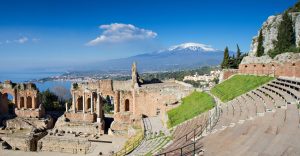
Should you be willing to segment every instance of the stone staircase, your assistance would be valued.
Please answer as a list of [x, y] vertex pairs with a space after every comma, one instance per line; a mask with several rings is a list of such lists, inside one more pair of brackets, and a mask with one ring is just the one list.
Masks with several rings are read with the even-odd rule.
[[148, 118], [143, 118], [143, 122], [145, 127], [145, 138], [137, 148], [129, 154], [127, 155], [131, 156], [148, 155], [153, 155], [156, 153], [170, 141], [170, 138], [168, 137], [169, 133], [169, 131], [163, 126], [162, 121], [158, 118], [160, 117], [146, 117]]

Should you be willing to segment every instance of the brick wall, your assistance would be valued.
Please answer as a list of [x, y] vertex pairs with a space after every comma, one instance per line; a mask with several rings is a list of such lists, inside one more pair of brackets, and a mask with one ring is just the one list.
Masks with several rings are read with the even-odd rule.
[[295, 61], [297, 62], [276, 63], [272, 63], [264, 64], [260, 63], [242, 64], [239, 66], [239, 71], [237, 71], [241, 74], [245, 74], [264, 75], [273, 76], [277, 77], [281, 76], [286, 77], [300, 77], [300, 61]]

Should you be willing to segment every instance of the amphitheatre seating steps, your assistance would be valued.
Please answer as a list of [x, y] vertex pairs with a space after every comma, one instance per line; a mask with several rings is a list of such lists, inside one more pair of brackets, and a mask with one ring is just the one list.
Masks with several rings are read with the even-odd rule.
[[279, 107], [286, 106], [286, 104], [285, 100], [281, 97], [276, 95], [277, 94], [267, 89], [260, 87], [262, 88], [257, 89], [258, 91], [262, 91], [261, 92], [266, 94], [273, 98], [273, 100], [275, 104], [276, 107]]
[[[197, 134], [203, 134], [201, 133], [206, 127], [202, 126], [206, 124], [207, 124], [208, 118], [210, 118], [212, 112], [210, 111], [206, 113], [203, 113], [200, 115], [178, 126], [177, 127], [174, 131], [173, 135], [174, 137], [173, 141], [169, 145], [165, 147], [161, 153], [166, 152], [171, 152], [167, 154], [170, 155], [180, 155], [181, 151], [182, 152], [186, 154], [191, 151], [194, 147], [194, 144], [197, 143], [193, 141], [196, 140], [200, 137], [202, 137]], [[186, 130], [187, 131], [183, 131], [177, 130], [182, 127], [187, 127]], [[177, 149], [181, 147], [185, 147], [181, 149], [183, 150]], [[197, 149], [201, 149], [198, 145]], [[213, 112], [216, 109], [212, 109]], [[177, 133], [182, 133], [180, 134], [175, 134]]]
[[207, 113], [204, 113], [196, 117], [191, 120], [189, 120], [183, 124], [180, 125], [175, 128], [173, 135], [173, 137], [175, 140], [180, 138], [191, 131], [192, 130], [198, 127], [204, 123], [207, 119]]
[[248, 95], [242, 95], [244, 96], [240, 96], [243, 98], [248, 110], [249, 110], [248, 119], [250, 119], [256, 116], [257, 114], [257, 106], [254, 102], [254, 98], [253, 100], [251, 96], [250, 98]]
[[267, 110], [271, 110], [275, 109], [275, 108], [274, 104], [271, 98], [265, 94], [259, 91], [255, 90], [251, 92], [258, 96], [262, 98], [265, 103], [266, 107]]
[[217, 125], [213, 128], [216, 129], [223, 129], [221, 128], [229, 126], [231, 120], [234, 114], [232, 105], [229, 102], [227, 105], [223, 105], [220, 107], [221, 111], [221, 114], [217, 122]]
[[[238, 100], [234, 100], [237, 105], [239, 105], [240, 109], [240, 115], [234, 122], [234, 123], [244, 121], [247, 119], [248, 119], [248, 110], [247, 103], [245, 102], [243, 103]], [[242, 98], [241, 96], [240, 98]]]
[[287, 82], [285, 83], [294, 84], [296, 86], [300, 87], [300, 81], [299, 80], [295, 80], [287, 78], [277, 78], [278, 81]]
[[[262, 137], [272, 139], [276, 133], [274, 134], [265, 132], [269, 129], [269, 124], [280, 125], [280, 123], [272, 122], [276, 116], [273, 116], [274, 112], [267, 112], [265, 116], [258, 118], [254, 120], [248, 121], [243, 124], [239, 124], [233, 128], [229, 128], [223, 131], [219, 131], [218, 133], [212, 134], [206, 137], [202, 140], [204, 145], [205, 155], [243, 155], [244, 154], [240, 154], [244, 152], [248, 153], [254, 153], [249, 151], [249, 149], [253, 150], [254, 146], [256, 147], [266, 146], [268, 145], [268, 141], [263, 141], [259, 139]], [[284, 120], [283, 110], [279, 113], [277, 118], [280, 118], [282, 123]], [[261, 146], [255, 146], [259, 143]], [[235, 151], [235, 154], [231, 151]], [[275, 121], [280, 121], [279, 119]], [[260, 150], [257, 149], [253, 151]]]
[[299, 91], [300, 90], [300, 86], [299, 86], [295, 84], [284, 81], [281, 81], [278, 79], [274, 80], [271, 82], [274, 83], [289, 87], [297, 91]]
[[[299, 147], [300, 141], [298, 137], [300, 133], [299, 122], [299, 111], [297, 107], [294, 103], [298, 100], [298, 97], [292, 95], [296, 95], [297, 87], [292, 88], [288, 85], [276, 83], [274, 81], [257, 89], [247, 93], [227, 103], [227, 107], [231, 102], [234, 106], [238, 106], [236, 102], [233, 102], [237, 99], [241, 105], [241, 110], [246, 114], [245, 108], [242, 105], [246, 106], [249, 111], [249, 115], [252, 116], [254, 107], [252, 106], [256, 106], [259, 112], [265, 112], [265, 115], [247, 121], [242, 124], [237, 124], [233, 127], [229, 127], [221, 131], [217, 131], [208, 135], [199, 141], [199, 144], [203, 145], [204, 155], [247, 155], [299, 155], [300, 151]], [[215, 128], [222, 127], [218, 124], [224, 124], [224, 122], [218, 122], [216, 126]], [[222, 117], [229, 117], [222, 114], [220, 117], [219, 121], [223, 121]], [[243, 112], [239, 117], [240, 119], [244, 118]], [[273, 107], [276, 106], [287, 106], [285, 107]], [[266, 111], [269, 109], [273, 110], [275, 111]], [[222, 107], [224, 111], [226, 107]], [[300, 86], [300, 83], [296, 84]], [[285, 104], [287, 103], [293, 103], [291, 104]]]
[[300, 99], [300, 92], [296, 90], [285, 84], [279, 82], [273, 81], [271, 85], [273, 85], [273, 86], [278, 88], [279, 89], [280, 89], [288, 93], [289, 94], [290, 94], [295, 98], [298, 100]]
[[256, 106], [256, 113], [262, 113], [266, 112], [266, 109], [267, 107], [264, 101], [261, 97], [257, 95], [252, 92], [249, 92], [245, 95], [248, 96], [250, 98], [252, 98], [254, 103], [252, 103], [249, 99], [248, 102], [251, 103]]
[[[296, 146], [300, 144], [300, 139], [296, 137], [300, 135], [299, 120], [299, 112], [294, 102], [300, 99], [298, 98], [299, 94], [300, 82], [288, 81], [277, 79], [269, 83], [236, 98], [220, 106], [221, 114], [216, 125], [212, 131], [197, 141], [195, 146], [200, 148], [203, 146], [204, 155], [259, 155], [263, 154], [270, 155], [280, 155], [287, 151], [290, 153], [300, 153], [300, 149]], [[192, 140], [176, 140], [163, 151], [177, 150], [167, 155], [180, 155], [180, 151], [175, 149], [177, 149], [192, 142]], [[176, 129], [174, 133], [185, 132]], [[293, 146], [289, 143], [289, 139], [293, 140]], [[185, 126], [189, 125], [193, 122], [187, 122]], [[201, 149], [196, 151], [200, 153]], [[259, 115], [263, 112], [263, 116]], [[279, 147], [282, 144], [286, 145]], [[247, 119], [254, 119], [252, 120], [245, 120]]]
[[286, 101], [288, 104], [292, 104], [290, 103], [295, 102], [295, 98], [290, 94], [286, 92], [280, 88], [272, 84], [268, 84], [265, 86], [263, 86], [270, 89], [281, 95]]

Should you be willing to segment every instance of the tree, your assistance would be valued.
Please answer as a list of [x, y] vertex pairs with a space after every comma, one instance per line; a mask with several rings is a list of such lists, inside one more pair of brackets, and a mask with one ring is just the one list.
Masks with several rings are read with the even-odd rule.
[[275, 48], [275, 52], [276, 50], [279, 54], [285, 52], [286, 52], [291, 48], [296, 46], [295, 43], [295, 33], [294, 31], [292, 18], [289, 16], [288, 12], [285, 12], [282, 16], [282, 20], [279, 26], [278, 31], [277, 42]]
[[106, 96], [104, 103], [105, 101], [104, 106], [103, 108], [105, 113], [111, 113], [114, 109], [114, 105], [112, 103], [110, 96]]
[[237, 45], [237, 50], [235, 62], [235, 68], [239, 68], [238, 67], [242, 60], [241, 51], [238, 44]]
[[241, 51], [238, 44], [237, 45], [237, 51], [236, 56], [239, 60], [241, 56]]
[[52, 86], [51, 90], [54, 94], [58, 96], [59, 100], [60, 101], [67, 100], [71, 98], [71, 95], [69, 91], [63, 86], [58, 85], [53, 87]]
[[288, 11], [289, 12], [299, 12], [300, 10], [300, 1], [298, 1], [294, 6], [289, 8]]
[[222, 69], [229, 68], [229, 61], [230, 57], [229, 56], [229, 51], [227, 46], [224, 51], [224, 55], [223, 60], [221, 65]]
[[256, 52], [256, 56], [259, 57], [265, 54], [264, 53], [263, 41], [262, 28], [259, 33], [258, 42], [257, 51]]
[[48, 89], [44, 91], [39, 93], [39, 98], [41, 101], [41, 102], [46, 110], [50, 110], [51, 111], [56, 110], [54, 111], [64, 110], [64, 105], [66, 101], [60, 101], [57, 95], [56, 95]]

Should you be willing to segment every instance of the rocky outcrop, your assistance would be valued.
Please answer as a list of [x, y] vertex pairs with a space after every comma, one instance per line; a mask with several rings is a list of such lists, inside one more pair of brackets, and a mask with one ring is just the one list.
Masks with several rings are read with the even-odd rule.
[[241, 63], [242, 64], [260, 64], [277, 63], [282, 64], [288, 62], [294, 62], [298, 60], [300, 60], [300, 53], [296, 53], [288, 52], [287, 53], [283, 53], [278, 55], [273, 59], [267, 55], [259, 57], [252, 56], [248, 56], [244, 57]]
[[[262, 28], [263, 41], [263, 45], [265, 50], [265, 54], [267, 54], [267, 52], [273, 49], [274, 49], [275, 45], [276, 40], [277, 42], [278, 28], [282, 20], [282, 14], [274, 16], [274, 15], [269, 17], [263, 24], [261, 30]], [[290, 13], [291, 16], [294, 23], [294, 27], [296, 36], [296, 43], [297, 47], [299, 47], [300, 39], [300, 12], [296, 12], [294, 13]], [[255, 56], [257, 49], [259, 32], [261, 31], [258, 31], [258, 34], [252, 40], [252, 41], [250, 49], [249, 56]]]

